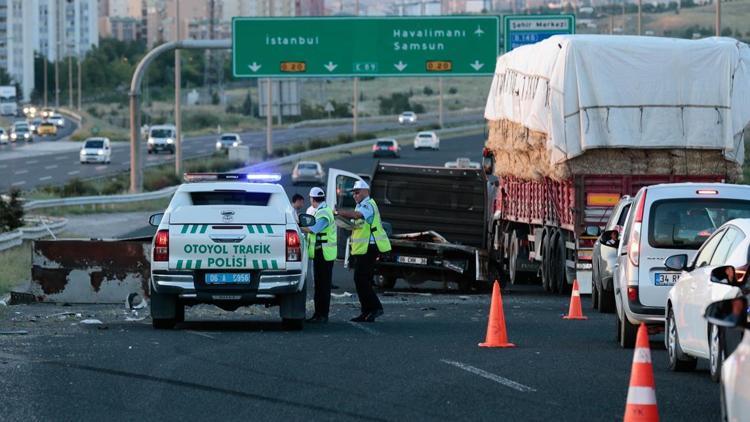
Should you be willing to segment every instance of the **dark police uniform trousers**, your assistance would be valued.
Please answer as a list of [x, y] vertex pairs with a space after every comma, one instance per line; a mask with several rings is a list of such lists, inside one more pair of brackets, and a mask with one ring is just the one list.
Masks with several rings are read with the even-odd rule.
[[314, 313], [319, 316], [328, 317], [329, 313], [332, 281], [332, 273], [334, 261], [326, 261], [324, 258], [321, 245], [318, 243], [315, 248], [315, 256], [313, 261], [314, 281], [314, 299], [315, 309]]
[[362, 314], [367, 314], [384, 309], [375, 292], [372, 284], [374, 273], [374, 265], [379, 252], [376, 244], [370, 243], [365, 255], [349, 255], [353, 259], [354, 273], [354, 279], [357, 293], [360, 301]]

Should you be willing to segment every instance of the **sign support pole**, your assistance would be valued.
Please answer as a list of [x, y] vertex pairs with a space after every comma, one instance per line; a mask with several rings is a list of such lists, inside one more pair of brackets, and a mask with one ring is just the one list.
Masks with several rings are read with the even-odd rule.
[[267, 96], [266, 113], [267, 114], [266, 119], [266, 155], [269, 157], [273, 154], [272, 139], [273, 111], [272, 104], [272, 81], [269, 77], [266, 81]]
[[444, 125], [443, 108], [443, 77], [439, 77], [439, 127], [442, 129]]
[[358, 107], [359, 101], [359, 78], [355, 76], [353, 83], [353, 111], [352, 109], [353, 116], [353, 131], [352, 133], [354, 138], [356, 138], [358, 131], [358, 111], [359, 105]]

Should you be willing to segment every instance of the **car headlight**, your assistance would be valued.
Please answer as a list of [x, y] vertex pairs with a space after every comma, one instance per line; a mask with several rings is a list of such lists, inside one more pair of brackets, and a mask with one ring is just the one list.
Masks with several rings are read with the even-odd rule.
[[219, 148], [222, 146], [222, 143], [218, 141], [216, 143], [216, 147]]
[[29, 138], [30, 136], [30, 134], [28, 133], [24, 133], [24, 138]]
[[233, 142], [233, 147], [237, 147], [239, 144], [238, 142]]
[[147, 143], [152, 144], [154, 143], [154, 139], [149, 137], [147, 141]]
[[81, 149], [79, 155], [80, 155], [82, 156], [86, 154], [85, 150]]
[[0, 139], [5, 140], [9, 139], [8, 138], [8, 135], [3, 133], [4, 134], [0, 134]]
[[12, 139], [16, 139], [17, 138], [17, 134], [16, 133], [12, 133], [11, 136]]
[[165, 141], [169, 144], [170, 144], [174, 143], [174, 139], [170, 138], [169, 138]]
[[104, 151], [103, 150], [99, 150], [97, 153], [97, 155], [104, 155]]

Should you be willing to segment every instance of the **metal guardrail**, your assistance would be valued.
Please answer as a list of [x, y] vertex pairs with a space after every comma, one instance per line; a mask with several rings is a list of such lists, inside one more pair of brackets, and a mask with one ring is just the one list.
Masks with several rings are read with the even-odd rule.
[[71, 110], [62, 107], [58, 109], [58, 112], [65, 115], [73, 120], [74, 120], [80, 127], [83, 121], [83, 117], [80, 114], [76, 113]]
[[26, 211], [56, 207], [94, 205], [116, 203], [121, 203], [138, 202], [165, 198], [173, 195], [178, 186], [171, 186], [158, 191], [133, 194], [77, 197], [59, 198], [44, 200], [31, 201], [23, 205]]
[[[73, 197], [31, 201], [24, 204], [25, 211], [56, 207], [75, 206], [138, 202], [171, 197], [179, 186], [171, 186], [158, 191], [133, 194], [97, 196]], [[243, 167], [243, 169], [253, 170], [289, 164], [309, 157], [372, 145], [385, 137], [366, 140], [336, 145], [324, 148], [298, 153], [275, 159]], [[485, 128], [483, 124], [476, 124], [434, 131], [439, 134], [448, 134], [462, 132], [468, 130]], [[413, 138], [413, 134], [399, 135], [386, 139], [394, 138], [400, 140]]]
[[25, 219], [27, 223], [37, 223], [33, 226], [25, 226], [10, 232], [0, 234], [0, 251], [6, 250], [18, 246], [22, 244], [24, 240], [34, 240], [49, 236], [55, 237], [55, 234], [60, 232], [67, 225], [67, 220], [63, 218], [37, 217]]

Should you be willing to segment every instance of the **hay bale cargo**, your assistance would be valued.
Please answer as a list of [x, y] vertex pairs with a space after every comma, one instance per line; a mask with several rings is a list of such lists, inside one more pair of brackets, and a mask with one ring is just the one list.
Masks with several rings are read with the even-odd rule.
[[520, 273], [541, 274], [546, 290], [564, 292], [576, 277], [583, 293], [591, 292], [591, 255], [596, 227], [602, 227], [621, 195], [633, 195], [644, 185], [675, 182], [724, 182], [741, 180], [744, 151], [743, 137], [750, 115], [750, 47], [729, 37], [692, 40], [644, 37], [586, 35], [554, 36], [537, 44], [521, 47], [499, 57], [485, 110], [489, 130], [485, 146], [485, 170], [493, 172], [499, 180], [493, 206], [492, 261], [514, 281]]

